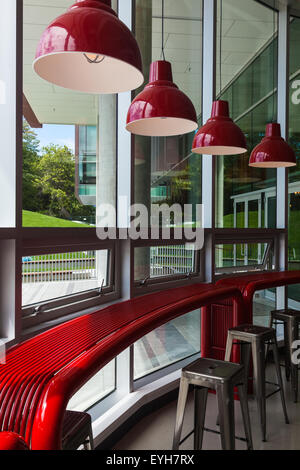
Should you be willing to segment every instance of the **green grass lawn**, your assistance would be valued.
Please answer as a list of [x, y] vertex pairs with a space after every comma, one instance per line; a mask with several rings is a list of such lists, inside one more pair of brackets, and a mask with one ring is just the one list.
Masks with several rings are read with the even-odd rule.
[[[289, 218], [289, 245], [296, 248], [300, 250], [300, 239], [299, 235], [300, 231], [300, 211], [293, 210], [295, 211], [290, 211]], [[257, 223], [258, 216], [256, 211], [249, 211], [249, 228], [257, 228], [258, 224]], [[233, 228], [233, 214], [229, 214], [224, 217], [224, 228]], [[237, 214], [237, 227], [240, 228], [244, 227], [244, 214], [245, 213], [241, 212]]]
[[51, 228], [51, 227], [55, 228], [59, 227], [60, 228], [90, 228], [90, 225], [78, 223], [45, 215], [28, 211], [23, 211], [23, 227], [33, 227], [37, 228], [44, 227]]
[[[257, 211], [249, 211], [249, 227], [252, 228], [257, 228], [258, 226], [258, 215]], [[234, 216], [233, 214], [229, 214], [225, 216], [224, 217], [224, 228], [233, 228], [234, 224]], [[244, 228], [244, 223], [245, 217], [244, 212], [240, 212], [238, 213], [237, 214], [237, 228]]]

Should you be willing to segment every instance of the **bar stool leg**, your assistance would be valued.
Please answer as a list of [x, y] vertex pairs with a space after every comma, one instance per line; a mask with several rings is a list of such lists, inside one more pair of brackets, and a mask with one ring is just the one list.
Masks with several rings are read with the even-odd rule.
[[203, 443], [203, 438], [205, 422], [206, 411], [208, 392], [208, 388], [199, 387], [195, 387], [195, 403], [194, 408], [195, 412], [194, 419], [194, 425], [195, 429], [194, 438], [194, 450], [201, 450]]
[[[276, 333], [276, 337], [277, 335], [277, 323], [275, 318], [274, 317], [273, 313], [271, 312], [270, 320], [269, 324], [269, 328], [274, 329]], [[267, 365], [267, 361], [270, 348], [270, 346], [269, 342], [268, 342], [265, 348], [266, 353], [265, 354], [265, 368]], [[274, 324], [275, 322], [275, 326], [274, 328]]]
[[289, 335], [287, 322], [284, 322], [284, 336], [285, 352], [284, 356], [285, 364], [285, 368], [286, 380], [288, 381], [290, 380], [291, 372], [291, 347], [289, 339]]
[[289, 424], [289, 419], [288, 417], [286, 405], [284, 393], [283, 384], [280, 366], [278, 348], [277, 339], [275, 333], [274, 334], [274, 341], [273, 348], [274, 360], [277, 374], [278, 382], [280, 388], [280, 392], [282, 404], [283, 412], [284, 412], [285, 420], [286, 424]]
[[254, 371], [254, 378], [256, 397], [260, 418], [261, 424], [261, 430], [262, 438], [263, 442], [266, 442], [266, 408], [265, 385], [265, 356], [264, 343], [255, 341], [252, 344], [253, 367]]
[[247, 394], [247, 390], [246, 385], [242, 384], [238, 386], [238, 391], [239, 395], [242, 414], [245, 432], [245, 434], [247, 442], [248, 450], [253, 450], [253, 443], [252, 436], [250, 419]]
[[225, 360], [226, 362], [230, 362], [233, 345], [233, 338], [229, 330], [227, 337], [226, 350], [225, 356]]
[[[225, 357], [225, 359], [223, 359], [227, 362], [230, 362], [231, 358], [232, 351], [233, 347], [233, 338], [230, 332], [231, 331], [228, 331], [226, 348]], [[220, 425], [219, 413], [217, 417], [216, 424], [217, 426], [221, 426]]]
[[288, 342], [286, 345], [287, 353], [289, 357], [291, 372], [291, 383], [294, 396], [294, 402], [297, 403], [298, 395], [298, 366], [293, 364], [291, 360], [292, 349], [292, 345], [294, 341], [298, 339], [298, 322], [293, 319], [291, 319], [288, 323]]
[[179, 448], [182, 431], [184, 415], [187, 398], [188, 394], [189, 384], [188, 380], [184, 377], [182, 377], [180, 383], [179, 395], [177, 409], [175, 429], [173, 443], [173, 450], [178, 450]]
[[222, 448], [224, 450], [235, 450], [235, 428], [234, 405], [234, 398], [233, 387], [227, 384], [223, 384], [221, 385], [217, 385], [216, 390], [218, 403], [221, 438]]
[[86, 451], [90, 451], [94, 450], [93, 437], [92, 433], [90, 433], [87, 439], [84, 443], [84, 450]]
[[93, 432], [91, 431], [89, 436], [89, 440], [90, 450], [93, 451], [94, 449], [94, 443]]
[[241, 350], [241, 362], [244, 366], [245, 370], [246, 383], [245, 381], [246, 387], [246, 392], [247, 390], [249, 379], [250, 359], [251, 357], [251, 344], [249, 343], [242, 343]]

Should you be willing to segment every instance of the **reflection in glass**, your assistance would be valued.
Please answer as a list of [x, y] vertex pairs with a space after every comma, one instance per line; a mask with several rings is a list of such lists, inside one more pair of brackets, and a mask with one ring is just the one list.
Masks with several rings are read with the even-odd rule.
[[[201, 204], [201, 157], [191, 153], [194, 133], [182, 136], [165, 138], [155, 138], [136, 136], [134, 140], [135, 186], [135, 202], [146, 205], [149, 209], [151, 204], [171, 204], [178, 203], [182, 206], [189, 203], [194, 204]], [[202, 45], [202, 2], [193, 0], [189, 2], [183, 2], [179, 0], [165, 3], [165, 58], [172, 63], [174, 82], [192, 100], [201, 123], [201, 93]], [[149, 2], [138, 0], [136, 7], [136, 21], [137, 27], [136, 34], [143, 56], [145, 79], [147, 83], [150, 63], [161, 58], [161, 36], [162, 32], [161, 9], [161, 0], [153, 0]]]
[[[243, 0], [238, 4], [232, 0], [227, 0], [222, 3], [224, 10], [222, 33], [222, 89], [220, 98], [229, 102], [233, 118], [245, 134], [248, 146], [248, 153], [243, 156], [216, 157], [216, 228], [276, 228], [276, 170], [265, 170], [248, 167], [250, 153], [261, 140], [264, 135], [266, 123], [271, 122], [276, 108], [274, 97], [274, 82], [277, 83], [277, 37], [274, 37], [273, 12], [253, 1]], [[247, 42], [249, 47], [239, 47]], [[216, 90], [220, 90], [218, 81]]]
[[115, 360], [105, 366], [100, 372], [99, 372], [89, 381], [73, 396], [68, 405], [67, 409], [74, 411], [84, 412], [93, 406], [115, 390], [116, 386], [115, 367], [116, 367]]
[[178, 318], [167, 324], [162, 326], [149, 334], [136, 343], [134, 347], [134, 380], [138, 379], [146, 375], [200, 352], [200, 309]]
[[[220, 273], [225, 274], [236, 273], [244, 271], [258, 271], [275, 269], [272, 264], [273, 258], [273, 248], [269, 244], [255, 243], [237, 243], [235, 244], [224, 244], [215, 246], [216, 274]], [[248, 268], [242, 270], [241, 267]]]
[[[296, 154], [297, 162], [297, 166], [293, 168], [289, 169], [289, 213], [288, 252], [289, 270], [300, 270], [300, 240], [299, 236], [300, 226], [300, 173], [299, 169], [300, 159], [300, 70], [300, 60], [298, 52], [300, 45], [300, 19], [294, 17], [290, 24], [290, 85], [289, 94], [290, 98], [289, 107], [289, 143], [293, 148]], [[299, 310], [300, 306], [300, 290], [299, 285], [288, 286], [289, 307]]]
[[101, 251], [86, 251], [66, 253], [57, 253], [33, 256], [27, 256], [22, 258], [22, 305], [27, 306], [67, 296], [102, 287], [106, 287], [108, 282], [108, 273], [109, 253], [106, 249]]

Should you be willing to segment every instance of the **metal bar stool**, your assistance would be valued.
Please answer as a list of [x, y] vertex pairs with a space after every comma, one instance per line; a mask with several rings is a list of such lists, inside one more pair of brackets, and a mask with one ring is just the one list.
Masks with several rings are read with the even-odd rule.
[[[260, 416], [261, 426], [262, 440], [266, 442], [266, 399], [278, 392], [280, 392], [285, 421], [287, 424], [289, 423], [284, 395], [282, 379], [280, 367], [277, 341], [275, 329], [252, 325], [243, 325], [230, 329], [228, 333], [225, 360], [230, 361], [232, 349], [234, 344], [243, 344], [248, 343], [248, 353], [241, 356], [245, 366], [247, 376], [248, 376], [251, 348], [252, 351], [254, 378], [256, 396], [258, 408]], [[266, 344], [273, 345], [274, 360], [277, 374], [278, 384], [266, 382], [265, 373], [265, 348]], [[266, 396], [266, 383], [278, 386], [275, 391]]]
[[77, 450], [80, 446], [84, 446], [84, 450], [94, 450], [91, 416], [86, 413], [70, 411], [66, 411], [63, 424], [63, 431], [62, 446], [63, 450]]
[[281, 310], [276, 310], [271, 312], [270, 327], [276, 326], [283, 323], [284, 327], [285, 356], [285, 365], [286, 377], [289, 382], [291, 376], [291, 383], [292, 389], [294, 396], [294, 401], [296, 404], [298, 397], [298, 365], [292, 363], [291, 359], [293, 352], [292, 346], [294, 341], [299, 340], [299, 335], [300, 313], [299, 311], [288, 309]]
[[[194, 433], [194, 450], [202, 450], [203, 436], [204, 431], [212, 432], [221, 435], [222, 450], [235, 450], [235, 444], [234, 393], [234, 387], [238, 387], [246, 438], [236, 438], [238, 439], [247, 442], [248, 451], [253, 449], [251, 429], [246, 389], [246, 379], [244, 367], [240, 365], [222, 361], [210, 359], [199, 359], [182, 370], [177, 410], [176, 421], [173, 444], [173, 450], [178, 450], [180, 445], [189, 437]], [[209, 390], [216, 390], [219, 412], [220, 432], [211, 430], [204, 427], [205, 423], [207, 396]], [[189, 386], [193, 384], [195, 393], [194, 410], [194, 419], [195, 429], [181, 441], [182, 428]]]

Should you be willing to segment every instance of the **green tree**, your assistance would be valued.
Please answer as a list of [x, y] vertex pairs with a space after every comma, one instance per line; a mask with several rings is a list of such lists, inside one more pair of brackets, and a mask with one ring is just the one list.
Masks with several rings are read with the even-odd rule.
[[38, 171], [39, 155], [39, 147], [40, 143], [35, 132], [30, 127], [27, 122], [23, 119], [23, 210], [38, 211], [41, 207], [39, 197]]
[[37, 167], [37, 172], [39, 175], [40, 200], [42, 201], [42, 212], [48, 215], [66, 219], [74, 219], [83, 216], [93, 216], [95, 213], [95, 208], [90, 206], [83, 206], [76, 197], [75, 190], [75, 159], [73, 154], [67, 146], [61, 146], [52, 144], [42, 149], [42, 154]]
[[26, 210], [65, 219], [73, 219], [82, 217], [93, 218], [95, 215], [95, 208], [90, 206], [85, 206], [80, 203], [75, 194], [75, 160], [72, 151], [66, 146], [62, 146], [51, 144], [45, 147], [40, 152], [40, 143], [35, 132], [30, 127], [24, 119], [23, 124], [23, 209]]
[[75, 193], [75, 161], [72, 153], [67, 146], [61, 146], [52, 144], [43, 148], [41, 157], [37, 169], [40, 176], [40, 196], [43, 202], [43, 212], [49, 215], [63, 218], [70, 219], [74, 211], [78, 210], [79, 206], [79, 202], [76, 198]]

